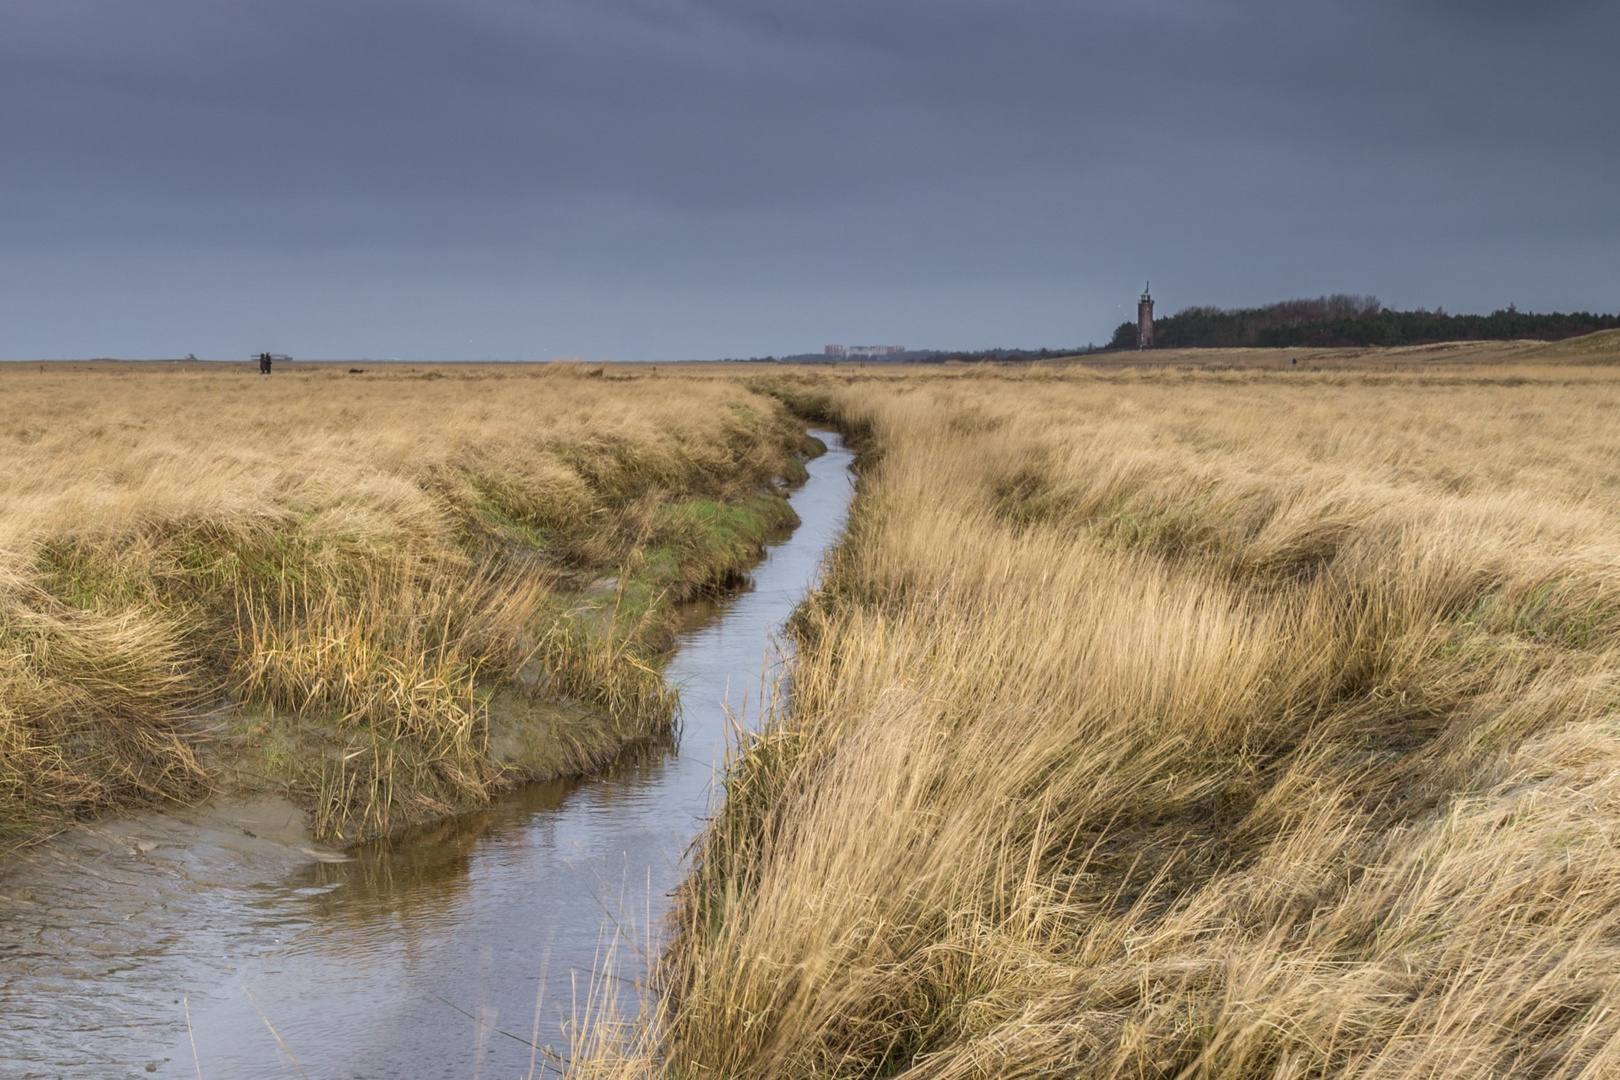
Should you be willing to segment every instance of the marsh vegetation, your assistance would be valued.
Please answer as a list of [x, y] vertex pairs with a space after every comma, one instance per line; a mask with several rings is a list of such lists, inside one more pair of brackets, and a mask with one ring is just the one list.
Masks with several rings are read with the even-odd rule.
[[575, 1075], [599, 1077], [1112, 1077], [1203, 1078], [1606, 1076], [1620, 1069], [1620, 377], [1613, 367], [1499, 366], [1327, 372], [1023, 369], [787, 376], [771, 388], [801, 413], [836, 422], [862, 443], [862, 481], [847, 536], [820, 590], [797, 614], [792, 700], [739, 748], [716, 817], [695, 853], [645, 1017], [591, 1026], [575, 1052]]
[[1608, 1075], [1620, 1070], [1620, 381], [1617, 334], [1542, 346], [1517, 343], [1303, 357], [1165, 353], [1150, 370], [1055, 365], [794, 371], [722, 368], [622, 379], [575, 368], [408, 371], [362, 381], [319, 368], [269, 382], [220, 372], [6, 371], [0, 691], [0, 818], [14, 839], [106, 807], [192, 797], [216, 783], [270, 782], [299, 795], [329, 835], [351, 837], [480, 803], [511, 778], [592, 768], [628, 740], [668, 729], [672, 699], [656, 667], [679, 601], [733, 578], [786, 513], [773, 482], [794, 472], [806, 419], [836, 424], [859, 445], [861, 483], [845, 539], [795, 620], [791, 691], [742, 742], [680, 889], [644, 1016], [584, 1024], [570, 1067], [580, 1077], [1144, 1077], [1216, 1080]]
[[280, 369], [267, 379], [236, 366], [10, 365], [0, 377], [0, 851], [78, 817], [143, 803], [193, 799], [218, 784], [282, 788], [313, 810], [318, 834], [349, 840], [479, 804], [512, 779], [577, 773], [603, 763], [627, 741], [669, 731], [674, 701], [655, 664], [670, 640], [677, 603], [739, 576], [770, 531], [792, 521], [776, 485], [800, 471], [806, 436], [778, 404], [731, 381], [667, 379], [559, 364], [536, 368], [375, 369], [356, 379], [341, 368]]

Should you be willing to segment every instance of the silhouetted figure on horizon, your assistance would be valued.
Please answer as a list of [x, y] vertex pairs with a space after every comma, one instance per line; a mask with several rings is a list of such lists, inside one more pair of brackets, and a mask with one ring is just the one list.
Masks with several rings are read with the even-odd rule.
[[267, 353], [261, 353], [258, 358], [259, 362], [259, 370], [261, 374], [270, 374], [272, 369], [272, 363], [271, 354]]

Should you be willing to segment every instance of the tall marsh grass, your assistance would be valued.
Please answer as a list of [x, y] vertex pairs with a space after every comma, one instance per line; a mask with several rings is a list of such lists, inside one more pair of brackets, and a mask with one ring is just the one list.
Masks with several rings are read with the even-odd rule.
[[[13, 366], [0, 375], [0, 843], [100, 809], [200, 794], [230, 758], [264, 770], [263, 747], [285, 750], [277, 777], [313, 806], [321, 833], [350, 838], [481, 803], [507, 774], [489, 751], [489, 692], [568, 700], [611, 720], [615, 738], [669, 730], [673, 701], [654, 664], [669, 635], [674, 600], [734, 576], [786, 504], [759, 494], [797, 466], [803, 432], [774, 402], [727, 381], [618, 376], [567, 365], [524, 368], [374, 369], [355, 377], [337, 368], [294, 368], [265, 379], [242, 368], [144, 368], [138, 365]], [[725, 508], [727, 531], [693, 517], [691, 506]]]
[[783, 380], [781, 396], [865, 436], [863, 474], [848, 538], [798, 619], [792, 703], [744, 745], [682, 891], [648, 1015], [616, 1040], [596, 1028], [574, 1059], [579, 1077], [1148, 1077], [1183, 1080], [1619, 1076], [1620, 1066], [1620, 379], [1610, 370], [1523, 367], [1402, 374], [969, 372]]

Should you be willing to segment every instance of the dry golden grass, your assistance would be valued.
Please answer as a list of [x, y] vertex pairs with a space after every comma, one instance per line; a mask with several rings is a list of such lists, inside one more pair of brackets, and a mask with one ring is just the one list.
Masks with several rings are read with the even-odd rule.
[[1212, 1080], [1620, 1076], [1620, 371], [1502, 365], [1400, 373], [994, 371], [798, 375], [777, 385], [803, 412], [835, 420], [864, 441], [862, 484], [848, 535], [821, 591], [800, 614], [793, 703], [745, 746], [677, 904], [674, 940], [657, 973], [662, 995], [638, 1025], [590, 1028], [575, 1057], [578, 1077], [1144, 1077]]
[[98, 364], [0, 368], [0, 839], [26, 837], [55, 821], [145, 799], [191, 797], [208, 785], [212, 768], [197, 758], [204, 726], [248, 768], [271, 771], [315, 803], [322, 832], [350, 837], [479, 803], [506, 776], [489, 751], [489, 701], [495, 693], [601, 717], [551, 738], [552, 760], [526, 763], [530, 772], [588, 767], [625, 738], [669, 729], [672, 703], [653, 662], [666, 640], [673, 601], [739, 573], [766, 530], [791, 512], [768, 489], [801, 449], [802, 431], [775, 403], [728, 381], [671, 379], [643, 369], [613, 373], [570, 366], [419, 369], [291, 367], [265, 379], [243, 367]]

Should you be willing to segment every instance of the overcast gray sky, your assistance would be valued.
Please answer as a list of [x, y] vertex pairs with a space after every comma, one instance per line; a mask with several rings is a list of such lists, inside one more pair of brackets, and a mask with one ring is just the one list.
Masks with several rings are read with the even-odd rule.
[[1604, 0], [327, 0], [5, 0], [0, 5], [0, 357], [242, 357], [262, 349], [309, 357], [670, 359], [796, 353], [834, 342], [918, 347], [1063, 346], [1105, 341], [1149, 277], [1163, 312], [1194, 304], [1246, 305], [1335, 291], [1372, 293], [1396, 307], [1620, 310], [1620, 2]]

